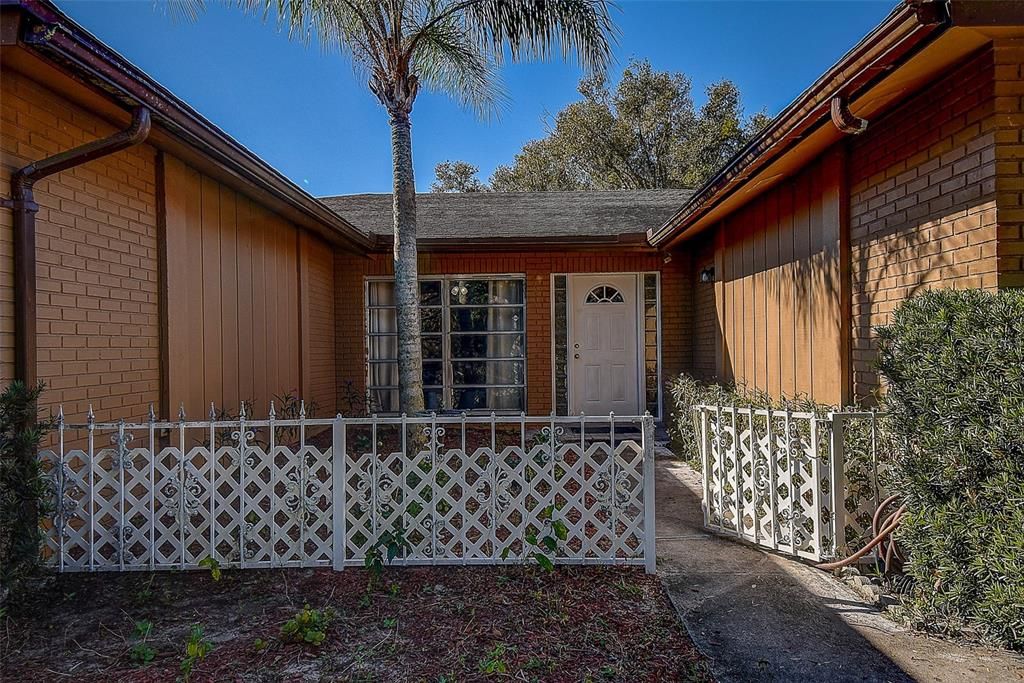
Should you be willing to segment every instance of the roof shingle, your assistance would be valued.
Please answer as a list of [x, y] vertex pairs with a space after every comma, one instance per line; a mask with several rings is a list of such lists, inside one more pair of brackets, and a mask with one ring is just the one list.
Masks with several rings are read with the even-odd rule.
[[[417, 195], [418, 235], [420, 239], [445, 240], [560, 238], [567, 240], [641, 235], [663, 224], [693, 193], [689, 190], [624, 190], [618, 191], [545, 192], [422, 193]], [[358, 194], [322, 197], [321, 201], [343, 218], [369, 234], [390, 235], [393, 231], [392, 194]]]

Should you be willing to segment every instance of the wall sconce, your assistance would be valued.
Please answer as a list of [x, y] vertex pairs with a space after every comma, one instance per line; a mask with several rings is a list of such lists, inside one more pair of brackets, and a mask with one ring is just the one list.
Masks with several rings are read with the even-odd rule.
[[701, 270], [699, 274], [699, 281], [702, 283], [713, 283], [715, 280], [715, 270], [713, 266], [709, 266]]

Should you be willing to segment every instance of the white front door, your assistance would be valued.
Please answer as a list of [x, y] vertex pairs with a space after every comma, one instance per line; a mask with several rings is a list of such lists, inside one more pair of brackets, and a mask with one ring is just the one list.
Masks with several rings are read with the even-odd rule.
[[606, 415], [613, 412], [619, 415], [636, 415], [641, 413], [639, 381], [641, 376], [638, 352], [638, 323], [637, 278], [636, 274], [612, 275], [569, 275], [568, 295], [571, 303], [571, 330], [568, 349], [570, 365], [570, 408], [573, 414]]

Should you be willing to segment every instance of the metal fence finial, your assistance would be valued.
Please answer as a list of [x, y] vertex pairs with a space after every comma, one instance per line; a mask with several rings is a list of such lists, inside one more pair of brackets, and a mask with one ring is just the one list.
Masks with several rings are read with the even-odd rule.
[[92, 425], [95, 421], [95, 415], [92, 404], [89, 403], [87, 413], [87, 424]]
[[217, 413], [216, 412], [214, 401], [210, 401], [210, 410], [209, 414], [211, 422], [216, 420]]
[[179, 422], [184, 422], [186, 418], [186, 414], [185, 409], [183, 401], [180, 405], [178, 414]]
[[151, 402], [149, 405], [147, 417], [149, 422], [156, 422], [156, 417], [153, 404]]
[[304, 399], [300, 400], [300, 404], [299, 419], [306, 419], [306, 412], [305, 403]]
[[276, 418], [276, 414], [275, 405], [273, 400], [271, 400], [269, 408], [268, 417], [272, 420]]

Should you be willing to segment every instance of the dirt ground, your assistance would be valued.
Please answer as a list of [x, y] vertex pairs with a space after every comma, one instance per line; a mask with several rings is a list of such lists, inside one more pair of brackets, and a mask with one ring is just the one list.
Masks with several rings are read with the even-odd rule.
[[[560, 568], [550, 574], [535, 568], [442, 568], [387, 568], [382, 586], [369, 593], [366, 570], [265, 570], [225, 571], [218, 582], [206, 571], [147, 574], [67, 574], [49, 579], [7, 613], [0, 634], [3, 679], [14, 681], [171, 681], [181, 677], [180, 667], [192, 626], [199, 623], [213, 650], [194, 666], [191, 681], [454, 681], [490, 679], [532, 681], [709, 681], [708, 667], [679, 624], [659, 580], [632, 568]], [[321, 645], [287, 642], [281, 627], [306, 605], [332, 615]], [[142, 640], [153, 652], [148, 665], [131, 660]]]

